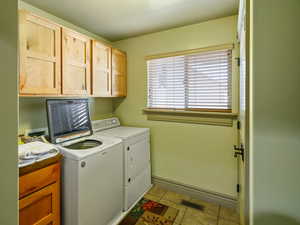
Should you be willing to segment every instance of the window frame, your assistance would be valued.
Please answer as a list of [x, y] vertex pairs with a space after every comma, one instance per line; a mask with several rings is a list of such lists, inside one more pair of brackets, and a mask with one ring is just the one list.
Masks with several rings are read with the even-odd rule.
[[[152, 108], [147, 107], [143, 109], [143, 113], [147, 115], [148, 120], [191, 123], [195, 123], [212, 125], [231, 126], [233, 125], [233, 120], [237, 118], [238, 114], [238, 98], [237, 100], [238, 92], [238, 67], [235, 61], [237, 53], [236, 49], [234, 44], [230, 43], [231, 44], [225, 44], [200, 48], [181, 51], [171, 52], [146, 56], [145, 58], [146, 66], [148, 60], [168, 57], [184, 55], [192, 54], [210, 51], [225, 50], [231, 50], [232, 54], [231, 89], [231, 109], [212, 109], [194, 108], [196, 109], [188, 108], [181, 109], [171, 108]], [[148, 103], [148, 90], [149, 86], [148, 79], [148, 73], [146, 69], [147, 79], [147, 105]]]

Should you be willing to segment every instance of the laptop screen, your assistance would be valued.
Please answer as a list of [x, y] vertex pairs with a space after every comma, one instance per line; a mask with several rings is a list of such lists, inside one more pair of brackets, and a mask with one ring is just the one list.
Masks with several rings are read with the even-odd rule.
[[91, 123], [89, 113], [88, 99], [48, 99], [46, 103], [47, 108], [48, 126], [50, 139], [52, 143], [59, 143], [70, 140], [85, 136], [91, 135], [92, 133]]

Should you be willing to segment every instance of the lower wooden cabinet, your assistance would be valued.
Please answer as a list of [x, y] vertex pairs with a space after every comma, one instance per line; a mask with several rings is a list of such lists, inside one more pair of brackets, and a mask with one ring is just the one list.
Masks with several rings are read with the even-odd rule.
[[59, 207], [59, 187], [58, 183], [54, 183], [24, 198], [19, 201], [19, 221], [20, 225], [42, 225], [47, 224], [56, 225], [60, 224]]
[[19, 210], [19, 225], [60, 225], [60, 163], [56, 163], [44, 168], [35, 171], [27, 174], [19, 178], [20, 187]]

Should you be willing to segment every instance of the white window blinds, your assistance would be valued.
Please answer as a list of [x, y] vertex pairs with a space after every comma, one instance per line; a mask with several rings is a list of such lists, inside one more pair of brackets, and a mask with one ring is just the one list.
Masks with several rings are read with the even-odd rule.
[[232, 67], [232, 53], [231, 49], [227, 49], [223, 50], [219, 50], [176, 56], [147, 60], [148, 74], [148, 108], [154, 108], [179, 109], [217, 111], [231, 111], [232, 95], [231, 87]]

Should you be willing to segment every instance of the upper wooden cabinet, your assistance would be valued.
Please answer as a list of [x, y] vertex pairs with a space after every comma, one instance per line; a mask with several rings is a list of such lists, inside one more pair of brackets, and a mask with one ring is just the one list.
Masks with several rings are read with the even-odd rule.
[[112, 48], [109, 46], [98, 41], [93, 41], [92, 56], [93, 60], [92, 84], [92, 90], [93, 96], [106, 97], [122, 97], [126, 96], [127, 89], [126, 86], [126, 54], [120, 50]]
[[20, 74], [19, 89], [21, 95], [58, 95], [61, 91], [61, 30], [60, 26], [47, 20], [41, 18], [24, 11], [20, 11], [19, 18], [20, 56]]
[[19, 92], [20, 96], [83, 96], [106, 97], [122, 97], [126, 96], [126, 54], [120, 50], [114, 49], [110, 46], [96, 40], [92, 41], [89, 37], [66, 28], [28, 12], [21, 10], [19, 11], [20, 61], [20, 67]]
[[127, 81], [126, 64], [126, 53], [123, 52], [117, 49], [112, 49], [112, 96], [115, 97], [123, 97], [127, 95]]
[[87, 37], [71, 30], [62, 28], [62, 95], [89, 95], [91, 92], [91, 71], [90, 64], [91, 44], [91, 40]]
[[94, 40], [92, 46], [92, 53], [93, 51], [92, 60], [92, 95], [94, 96], [107, 97], [111, 97], [111, 47], [100, 42]]

